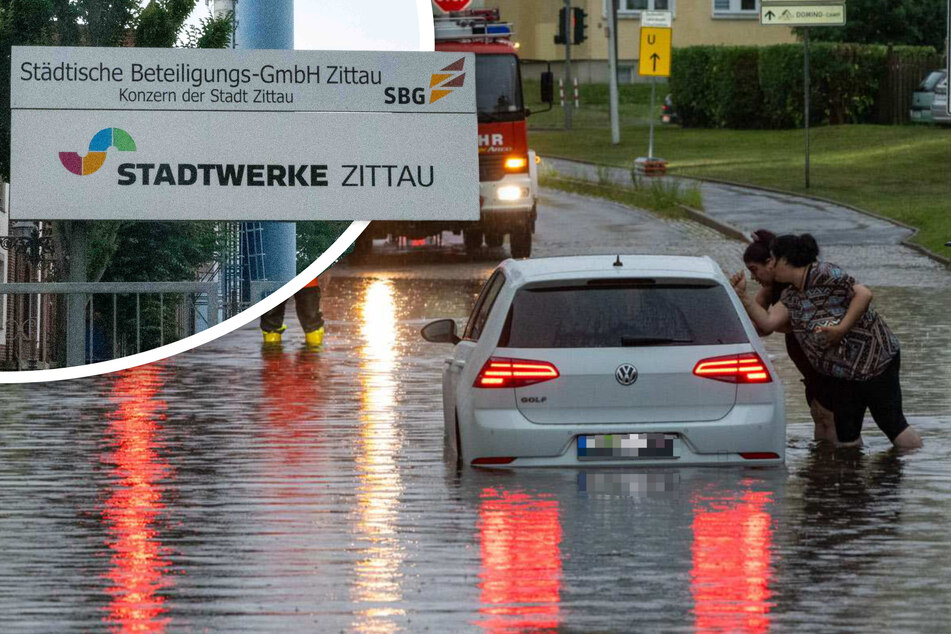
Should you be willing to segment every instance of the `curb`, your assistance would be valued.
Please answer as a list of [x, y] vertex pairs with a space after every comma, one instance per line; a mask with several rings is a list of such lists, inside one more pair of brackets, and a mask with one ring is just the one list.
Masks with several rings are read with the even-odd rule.
[[[713, 229], [730, 238], [749, 243], [750, 239], [743, 231], [727, 223], [712, 218], [703, 212], [683, 204], [677, 203], [677, 208], [684, 212], [688, 219]], [[634, 192], [635, 190], [614, 184], [610, 185], [601, 184], [590, 180], [559, 175], [560, 176], [549, 176], [551, 179], [567, 183], [581, 183], [601, 188], [624, 192]], [[655, 215], [660, 215], [657, 211], [645, 208], [644, 210]]]
[[[901, 239], [900, 244], [951, 269], [951, 258], [940, 255], [921, 245], [911, 241], [919, 232], [918, 228], [884, 216], [846, 203], [814, 195], [788, 191], [759, 185], [754, 185], [732, 181], [672, 174], [671, 177], [705, 183], [720, 184], [745, 189], [773, 193], [831, 204], [910, 230], [912, 234], [907, 238]], [[749, 243], [749, 237], [743, 232], [732, 226], [713, 219], [701, 211], [690, 209], [680, 206], [696, 221], [722, 232], [731, 237], [736, 237]], [[548, 155], [554, 159], [585, 165], [624, 169], [623, 166], [605, 164], [555, 155]]]
[[751, 242], [751, 238], [738, 228], [718, 220], [712, 218], [702, 211], [694, 209], [685, 205], [680, 204], [678, 205], [693, 221], [713, 229], [723, 234], [728, 237], [747, 243]]

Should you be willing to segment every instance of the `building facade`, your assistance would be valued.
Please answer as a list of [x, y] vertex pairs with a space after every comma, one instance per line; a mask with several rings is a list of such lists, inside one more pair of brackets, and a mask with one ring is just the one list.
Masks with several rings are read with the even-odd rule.
[[[623, 83], [636, 81], [639, 56], [640, 13], [644, 10], [671, 11], [673, 15], [672, 41], [674, 48], [698, 45], [765, 45], [797, 42], [790, 27], [764, 26], [759, 23], [760, 0], [619, 0], [618, 29], [619, 78]], [[556, 73], [560, 72], [565, 53], [564, 46], [554, 44], [559, 11], [564, 5], [563, 0], [485, 0], [485, 8], [499, 8], [503, 19], [514, 24], [522, 60], [542, 60], [550, 62]], [[608, 41], [607, 34], [609, 0], [572, 0], [572, 5], [587, 12], [587, 40], [580, 45], [572, 46], [572, 74], [582, 82], [607, 82]]]

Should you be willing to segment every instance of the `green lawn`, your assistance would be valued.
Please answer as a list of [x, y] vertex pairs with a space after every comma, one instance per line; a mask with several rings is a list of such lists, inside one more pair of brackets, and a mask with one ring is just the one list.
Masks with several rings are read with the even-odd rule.
[[[760, 185], [795, 192], [805, 192], [842, 202], [901, 221], [921, 230], [914, 241], [944, 256], [951, 251], [942, 245], [951, 239], [951, 129], [928, 126], [884, 126], [856, 125], [813, 128], [811, 135], [812, 187], [806, 191], [803, 180], [803, 130], [753, 131], [684, 129], [674, 126], [657, 125], [654, 154], [668, 159], [671, 173]], [[648, 129], [643, 104], [629, 103], [622, 107], [622, 144], [612, 146], [606, 108], [594, 105], [576, 113], [574, 131], [551, 129], [563, 121], [561, 109], [530, 118], [530, 145], [540, 153], [628, 167], [637, 156], [647, 155]], [[666, 92], [658, 86], [658, 101]]]

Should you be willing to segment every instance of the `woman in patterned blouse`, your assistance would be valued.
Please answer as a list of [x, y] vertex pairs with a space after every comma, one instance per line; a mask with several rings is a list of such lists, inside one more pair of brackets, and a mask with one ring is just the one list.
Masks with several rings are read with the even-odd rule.
[[[815, 424], [814, 440], [826, 440], [836, 444], [837, 439], [833, 415], [831, 408], [832, 399], [829, 393], [830, 382], [811, 365], [790, 326], [780, 329], [784, 334], [787, 354], [803, 377], [802, 382], [805, 388], [805, 397]], [[753, 299], [757, 304], [768, 310], [771, 306], [780, 302], [781, 293], [788, 285], [775, 281], [775, 259], [770, 251], [770, 246], [776, 235], [764, 228], [752, 233], [752, 240], [744, 252], [743, 257], [744, 263], [752, 276], [762, 286]], [[741, 280], [745, 282], [744, 271], [739, 271], [733, 277], [732, 281], [735, 287]]]
[[770, 250], [775, 262], [773, 271], [775, 282], [789, 285], [782, 291], [778, 302], [766, 309], [746, 294], [745, 278], [734, 278], [734, 287], [754, 323], [765, 335], [789, 327], [810, 363], [822, 375], [828, 378], [828, 388], [839, 443], [843, 445], [861, 444], [861, 429], [865, 413], [868, 409], [876, 423], [896, 447], [909, 449], [922, 447], [920, 436], [907, 422], [903, 413], [899, 378], [900, 362], [899, 342], [884, 320], [870, 306], [873, 293], [835, 264], [817, 261], [818, 246], [811, 234], [780, 236], [771, 241]]

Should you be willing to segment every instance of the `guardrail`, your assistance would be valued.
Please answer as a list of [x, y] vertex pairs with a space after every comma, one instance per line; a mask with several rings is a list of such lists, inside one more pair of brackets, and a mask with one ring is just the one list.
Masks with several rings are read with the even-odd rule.
[[[165, 325], [165, 296], [173, 294], [191, 296], [191, 315], [194, 320], [195, 332], [200, 331], [199, 325], [202, 321], [208, 327], [217, 325], [219, 314], [218, 282], [103, 282], [95, 283], [57, 282], [0, 283], [0, 295], [84, 295], [89, 297], [89, 311], [84, 328], [86, 341], [80, 342], [79, 357], [94, 360], [95, 329], [94, 322], [95, 295], [112, 295], [112, 326], [113, 358], [118, 358], [118, 296], [123, 295], [136, 295], [136, 352], [141, 352], [141, 334], [142, 328], [141, 295], [159, 296], [159, 345], [164, 345]], [[75, 365], [77, 360], [76, 350], [67, 350], [68, 364]], [[204, 315], [199, 309], [198, 295], [206, 295]]]

